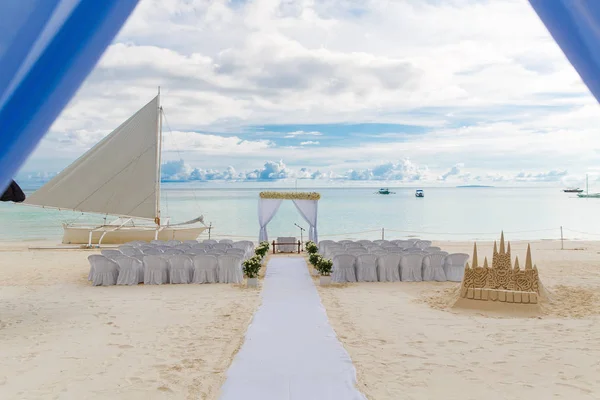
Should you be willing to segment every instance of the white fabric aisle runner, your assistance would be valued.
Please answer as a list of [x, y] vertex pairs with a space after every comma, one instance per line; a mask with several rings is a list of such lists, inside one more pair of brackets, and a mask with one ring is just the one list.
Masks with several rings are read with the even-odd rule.
[[262, 302], [249, 327], [242, 347], [229, 368], [226, 381], [221, 390], [220, 400], [365, 400], [364, 396], [355, 388], [356, 378], [351, 359], [337, 338], [328, 321], [326, 313], [303, 258], [274, 258], [269, 263], [262, 293]]

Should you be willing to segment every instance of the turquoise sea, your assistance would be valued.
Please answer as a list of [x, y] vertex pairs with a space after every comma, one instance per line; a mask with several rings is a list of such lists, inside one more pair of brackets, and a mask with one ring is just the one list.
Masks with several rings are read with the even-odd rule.
[[[363, 238], [380, 239], [384, 227], [386, 239], [413, 236], [430, 239], [449, 240], [496, 239], [502, 229], [511, 240], [524, 239], [560, 239], [560, 227], [564, 226], [564, 237], [571, 239], [600, 239], [600, 199], [579, 199], [576, 195], [564, 193], [558, 188], [425, 188], [425, 198], [414, 197], [415, 187], [389, 188], [397, 193], [385, 196], [376, 194], [378, 187], [310, 187], [307, 182], [301, 182], [300, 191], [316, 191], [320, 193], [318, 232], [321, 239]], [[229, 235], [257, 240], [259, 229], [257, 219], [258, 194], [262, 190], [295, 190], [294, 184], [270, 183], [212, 183], [163, 183], [162, 200], [162, 216], [171, 216], [173, 222], [182, 222], [204, 214], [206, 222], [213, 225], [212, 235], [218, 237]], [[60, 241], [62, 234], [61, 222], [102, 222], [101, 216], [45, 209], [4, 203], [0, 205], [0, 241], [45, 239]], [[278, 213], [268, 226], [269, 238], [280, 236], [301, 236], [295, 224], [308, 228], [291, 201], [284, 201]]]

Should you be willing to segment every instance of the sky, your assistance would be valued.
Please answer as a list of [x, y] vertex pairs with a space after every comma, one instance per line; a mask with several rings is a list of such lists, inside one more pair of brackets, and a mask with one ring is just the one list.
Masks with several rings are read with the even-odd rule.
[[153, 98], [159, 85], [164, 113], [163, 180], [247, 180], [312, 179], [321, 181], [366, 181], [444, 185], [553, 185], [582, 186], [587, 173], [591, 179], [600, 179], [600, 142], [596, 139], [600, 118], [600, 108], [526, 0], [519, 0], [143, 0], [97, 66], [17, 176], [24, 181], [46, 180], [68, 165]]

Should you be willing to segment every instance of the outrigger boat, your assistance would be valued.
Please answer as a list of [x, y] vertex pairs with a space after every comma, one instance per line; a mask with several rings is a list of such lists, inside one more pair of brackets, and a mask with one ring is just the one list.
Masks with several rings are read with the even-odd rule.
[[168, 217], [161, 219], [160, 196], [162, 125], [162, 110], [159, 91], [158, 95], [131, 117], [55, 177], [31, 195], [23, 204], [32, 205], [61, 210], [68, 210], [119, 217], [111, 222], [100, 224], [63, 224], [64, 233], [62, 243], [67, 244], [86, 244], [90, 247], [94, 244], [119, 244], [137, 240], [149, 241], [154, 239], [165, 240], [194, 240], [209, 227], [205, 225], [202, 216], [180, 224], [171, 224]]
[[589, 191], [588, 180], [588, 176], [586, 173], [586, 194], [579, 193], [578, 196], [580, 198], [600, 198], [600, 193], [594, 193], [590, 194]]
[[415, 197], [420, 197], [420, 198], [424, 197], [424, 193], [423, 190], [419, 189], [415, 191]]
[[395, 194], [395, 192], [390, 192], [388, 188], [382, 188], [376, 193], [386, 195], [391, 194]]

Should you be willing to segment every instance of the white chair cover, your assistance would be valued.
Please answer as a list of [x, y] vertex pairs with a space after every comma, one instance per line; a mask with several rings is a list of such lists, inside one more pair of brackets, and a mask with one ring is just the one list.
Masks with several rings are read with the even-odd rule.
[[193, 274], [192, 283], [198, 284], [205, 283], [218, 283], [218, 261], [216, 256], [210, 255], [198, 255], [193, 257], [192, 261], [194, 266]]
[[368, 254], [368, 252], [366, 249], [362, 248], [351, 248], [347, 250], [346, 249], [346, 253], [356, 256], [364, 254]]
[[243, 274], [241, 264], [242, 260], [241, 257], [233, 255], [219, 255], [218, 258], [218, 263], [219, 267], [218, 269], [219, 283], [241, 283], [243, 280]]
[[254, 246], [252, 242], [248, 241], [239, 241], [233, 243], [232, 246], [233, 249], [238, 249], [244, 251], [244, 259], [251, 258], [254, 254]]
[[87, 258], [90, 263], [90, 273], [88, 277], [92, 282], [92, 286], [103, 286], [116, 285], [119, 273], [119, 265], [114, 261], [102, 255], [91, 255]]
[[190, 257], [185, 255], [173, 255], [168, 259], [169, 267], [169, 280], [171, 284], [186, 284], [192, 281], [194, 266]]
[[110, 259], [113, 259], [117, 257], [123, 256], [123, 253], [119, 250], [111, 250], [107, 249], [105, 250], [101, 250], [101, 255], [102, 255]]
[[446, 257], [444, 267], [445, 274], [448, 281], [461, 282], [464, 276], [464, 270], [466, 263], [469, 259], [469, 255], [464, 253], [453, 253], [455, 254], [450, 254]]
[[192, 246], [197, 244], [200, 243], [196, 240], [186, 240], [182, 243], [185, 244], [187, 244]]
[[166, 246], [174, 247], [178, 245], [182, 244], [182, 242], [178, 240], [170, 240], [165, 243]]
[[424, 249], [431, 246], [432, 242], [431, 241], [423, 240], [418, 240], [414, 245], [414, 246], [423, 250]]
[[219, 243], [232, 244], [234, 243], [233, 240], [227, 239], [221, 239], [219, 242]]
[[219, 243], [215, 240], [209, 239], [204, 239], [202, 243], [210, 245], [213, 245]]
[[428, 253], [433, 253], [441, 251], [441, 248], [439, 247], [434, 246], [430, 246], [423, 249], [423, 250]]
[[358, 282], [374, 282], [378, 281], [377, 270], [377, 256], [373, 254], [364, 254], [356, 256], [356, 273]]
[[381, 246], [384, 244], [389, 244], [390, 242], [386, 240], [376, 240], [374, 241], [373, 242], [373, 243], [378, 245]]
[[161, 240], [151, 240], [150, 243], [151, 245], [158, 246], [164, 246], [166, 242]]
[[419, 282], [423, 280], [422, 266], [423, 264], [423, 255], [416, 253], [412, 253], [401, 256], [400, 264], [401, 280], [409, 282]]
[[212, 244], [204, 243], [197, 243], [193, 245], [192, 244], [192, 248], [197, 249], [207, 249], [212, 248]]
[[184, 250], [173, 248], [168, 248], [162, 253], [165, 255], [179, 255], [184, 254]]
[[236, 255], [242, 258], [242, 259], [246, 259], [247, 257], [247, 255], [245, 251], [241, 249], [235, 248], [230, 248], [225, 251], [225, 254], [229, 254]]
[[388, 253], [378, 257], [377, 263], [378, 277], [380, 282], [391, 282], [400, 281], [399, 265], [401, 254], [397, 253]]
[[345, 239], [347, 240], [342, 240], [338, 241], [338, 245], [339, 244], [343, 246], [347, 244], [350, 244], [354, 242], [351, 240], [349, 240]]
[[412, 247], [414, 245], [414, 241], [408, 240], [396, 240], [398, 241], [393, 241], [396, 245], [396, 246], [400, 248], [405, 249]]
[[165, 259], [158, 255], [146, 255], [144, 258], [144, 284], [165, 284], [169, 282], [168, 269], [168, 263]]
[[360, 240], [356, 242], [364, 246], [367, 245], [373, 244], [372, 241], [368, 240]]
[[144, 282], [144, 274], [143, 263], [138, 259], [133, 257], [123, 256], [115, 259], [119, 267], [119, 271], [118, 278], [116, 284], [119, 285], [136, 285]]
[[139, 247], [143, 245], [147, 245], [149, 243], [144, 241], [138, 240], [140, 241], [133, 241], [125, 243], [124, 245], [126, 245], [134, 247]]
[[220, 250], [224, 251], [232, 247], [232, 245], [228, 243], [216, 243], [212, 245], [212, 249]]
[[193, 248], [189, 250], [184, 254], [193, 255], [202, 255], [206, 254], [206, 251], [203, 249], [195, 248]]
[[122, 246], [119, 248], [122, 254], [126, 256], [136, 256], [143, 255], [143, 253], [139, 248], [135, 247], [126, 246]]
[[159, 255], [163, 254], [162, 250], [155, 248], [143, 248], [142, 251], [144, 255]]
[[355, 268], [356, 257], [350, 254], [342, 254], [334, 257], [333, 260], [333, 271], [331, 279], [334, 282], [357, 282]]
[[423, 281], [438, 281], [442, 282], [447, 280], [446, 275], [444, 271], [444, 267], [445, 259], [448, 253], [442, 252], [438, 252], [427, 255], [423, 259]]
[[184, 250], [182, 251], [187, 251], [191, 249], [193, 245], [184, 243], [179, 245], [178, 245], [174, 247], [175, 249]]
[[405, 249], [398, 247], [389, 247], [384, 249], [390, 253], [401, 253], [405, 252]]

